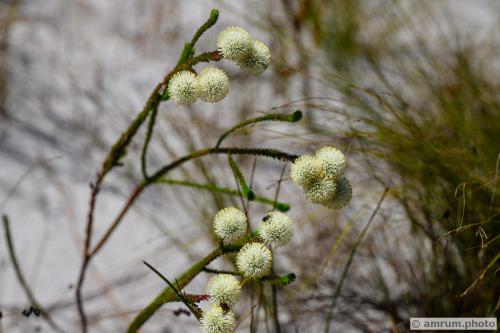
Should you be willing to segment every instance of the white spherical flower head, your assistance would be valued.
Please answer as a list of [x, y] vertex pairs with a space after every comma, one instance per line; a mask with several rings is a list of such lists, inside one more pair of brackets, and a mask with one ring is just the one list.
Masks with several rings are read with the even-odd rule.
[[336, 184], [337, 188], [335, 196], [330, 200], [326, 202], [325, 206], [329, 208], [336, 209], [340, 209], [344, 207], [349, 203], [352, 198], [352, 187], [349, 181], [344, 177], [337, 179]]
[[238, 61], [244, 58], [248, 53], [252, 45], [252, 41], [247, 31], [242, 28], [238, 27], [228, 27], [221, 32], [218, 38], [217, 43], [217, 47], [223, 58], [233, 61]]
[[200, 72], [197, 78], [197, 93], [199, 98], [206, 102], [217, 102], [221, 100], [228, 94], [229, 88], [229, 79], [223, 70], [213, 67], [207, 67]]
[[319, 160], [323, 169], [325, 176], [330, 179], [336, 179], [340, 177], [344, 172], [346, 168], [347, 163], [345, 155], [339, 150], [333, 147], [324, 147], [317, 151], [316, 154], [317, 159]]
[[235, 276], [227, 274], [219, 274], [212, 277], [207, 284], [206, 293], [210, 297], [210, 301], [217, 304], [225, 304], [228, 306], [233, 306], [239, 301], [241, 293], [241, 288], [240, 284], [238, 280]]
[[236, 326], [236, 320], [234, 314], [230, 311], [225, 312], [219, 305], [213, 305], [208, 308], [204, 310], [200, 322], [202, 327], [202, 331], [208, 333], [228, 333], [233, 332]]
[[197, 97], [197, 82], [195, 74], [189, 71], [183, 70], [173, 75], [169, 82], [167, 87], [169, 95], [172, 99], [175, 102], [182, 105], [187, 105], [192, 103], [196, 101]]
[[251, 45], [251, 47], [249, 51], [246, 56], [239, 61], [237, 63], [241, 69], [245, 72], [252, 74], [259, 74], [265, 71], [268, 67], [270, 63], [270, 53], [269, 49], [265, 44], [258, 40], [253, 39]]
[[272, 261], [272, 252], [263, 244], [253, 242], [255, 243], [248, 243], [242, 247], [237, 256], [236, 260], [236, 264], [239, 270], [243, 273], [245, 277], [254, 278], [259, 278], [266, 275], [270, 272]]
[[313, 184], [317, 182], [322, 176], [322, 170], [320, 162], [314, 157], [309, 155], [302, 155], [292, 163], [290, 171], [290, 176], [293, 182], [299, 186], [306, 188], [309, 188]]
[[280, 212], [275, 211], [268, 214], [264, 217], [260, 225], [259, 230], [259, 234], [266, 244], [269, 244], [277, 247], [284, 246], [289, 242], [293, 234], [294, 229], [293, 224], [290, 218], [286, 215]]
[[213, 223], [214, 228], [216, 235], [220, 237], [223, 241], [232, 242], [238, 240], [243, 237], [246, 231], [247, 227], [247, 218], [243, 212], [238, 209], [234, 207], [229, 207], [221, 210], [215, 215]]
[[313, 203], [318, 204], [323, 204], [332, 199], [336, 193], [336, 183], [334, 180], [326, 179], [322, 179], [315, 183], [309, 188], [305, 190], [305, 196], [307, 200]]

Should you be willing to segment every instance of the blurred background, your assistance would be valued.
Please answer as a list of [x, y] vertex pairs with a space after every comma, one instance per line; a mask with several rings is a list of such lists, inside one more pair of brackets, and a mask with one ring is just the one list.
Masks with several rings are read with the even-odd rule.
[[[350, 159], [347, 174], [353, 185], [353, 201], [339, 212], [309, 203], [285, 175], [278, 199], [290, 204], [297, 231], [291, 245], [274, 254], [277, 273], [296, 272], [297, 280], [288, 287], [278, 288], [278, 316], [282, 332], [321, 332], [328, 320], [335, 332], [408, 332], [409, 316], [462, 317], [498, 316], [500, 306], [499, 255], [500, 194], [498, 180], [500, 168], [500, 2], [493, 0], [460, 1], [332, 0], [207, 1], [153, 0], [0, 0], [0, 211], [10, 216], [12, 235], [21, 268], [36, 298], [65, 332], [80, 331], [73, 290], [80, 264], [90, 185], [110, 146], [143, 106], [153, 88], [175, 64], [184, 44], [215, 7], [220, 10], [220, 22], [199, 40], [198, 51], [213, 50], [220, 30], [231, 25], [241, 26], [271, 47], [272, 67], [259, 77], [242, 74], [231, 62], [218, 63], [231, 77], [230, 95], [218, 104], [197, 103], [190, 107], [162, 103], [148, 158], [151, 170], [195, 149], [214, 145], [219, 135], [234, 123], [269, 112], [304, 111], [304, 119], [298, 124], [258, 124], [227, 139], [225, 145], [270, 147], [301, 155], [330, 144], [344, 151]], [[238, 197], [164, 184], [152, 187], [140, 198], [102, 252], [93, 260], [83, 292], [91, 332], [122, 332], [138, 313], [165, 285], [141, 263], [146, 259], [168, 277], [174, 277], [217, 244], [209, 231], [214, 213], [227, 205], [242, 206]], [[15, 276], [2, 229], [0, 240], [0, 332], [53, 332], [41, 318], [21, 314], [31, 305]], [[124, 166], [113, 171], [104, 184], [97, 204], [95, 234], [102, 234], [135, 184], [141, 180], [140, 153], [144, 130], [132, 142]], [[237, 188], [225, 157], [209, 156], [183, 166], [169, 176], [173, 179]], [[274, 198], [283, 164], [273, 161], [238, 156], [237, 160], [248, 177], [254, 167], [253, 188], [258, 195]], [[173, 314], [180, 304], [166, 304], [140, 332], [197, 332], [199, 327], [194, 317]], [[275, 332], [270, 286], [256, 291], [255, 332]], [[386, 187], [391, 189], [356, 252], [339, 296], [333, 297], [356, 242]], [[241, 323], [237, 331], [249, 331], [249, 296], [235, 308]], [[251, 225], [255, 225], [271, 207], [253, 202], [248, 205]], [[185, 290], [203, 294], [208, 275], [202, 273]], [[212, 266], [231, 269], [231, 260], [219, 260]], [[337, 304], [329, 317], [333, 300]]]

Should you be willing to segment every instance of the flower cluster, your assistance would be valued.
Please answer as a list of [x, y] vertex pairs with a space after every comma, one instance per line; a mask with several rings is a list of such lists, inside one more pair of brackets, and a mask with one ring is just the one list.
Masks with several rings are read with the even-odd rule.
[[218, 38], [217, 45], [219, 51], [223, 58], [233, 61], [245, 72], [252, 74], [259, 74], [266, 70], [270, 62], [270, 53], [268, 47], [262, 42], [252, 38], [244, 29], [237, 27], [230, 27], [222, 31]]
[[340, 209], [347, 205], [352, 197], [352, 188], [350, 183], [343, 175], [345, 171], [347, 163], [345, 155], [338, 149], [331, 147], [324, 147], [317, 151], [314, 156], [304, 155], [298, 158], [292, 165], [290, 175], [292, 181], [303, 189], [306, 199], [315, 204], [320, 204], [332, 209]]
[[[264, 216], [258, 230], [258, 237], [253, 236], [239, 251], [236, 258], [236, 265], [240, 273], [230, 274], [217, 274], [207, 282], [206, 293], [212, 305], [204, 310], [200, 321], [204, 332], [211, 333], [219, 333], [232, 332], [235, 327], [235, 317], [231, 309], [239, 300], [241, 296], [241, 283], [237, 275], [239, 274], [248, 279], [256, 279], [264, 277], [271, 273], [273, 256], [271, 251], [267, 245], [279, 247], [288, 244], [293, 234], [293, 224], [290, 218], [281, 212], [273, 211]], [[234, 242], [242, 239], [247, 230], [248, 220], [244, 213], [235, 207], [228, 207], [219, 211], [214, 218], [213, 227], [217, 236], [225, 242]]]
[[[187, 70], [182, 70], [173, 75], [168, 83], [167, 90], [170, 97], [174, 102], [183, 105], [188, 105], [194, 103], [198, 98], [203, 101], [212, 103], [220, 101], [225, 98], [229, 91], [229, 78], [223, 70], [215, 67], [204, 68], [197, 76], [193, 69]], [[259, 74], [266, 70], [270, 62], [270, 53], [268, 47], [260, 41], [252, 38], [245, 30], [239, 27], [228, 27], [220, 33], [217, 43], [217, 47], [220, 54], [224, 59], [235, 61], [242, 71], [252, 74]]]
[[169, 81], [167, 89], [170, 97], [175, 102], [182, 105], [189, 105], [196, 101], [198, 98], [206, 102], [217, 102], [223, 99], [228, 94], [229, 88], [229, 79], [222, 69], [214, 67], [208, 67], [204, 69], [197, 75], [190, 71], [186, 70], [182, 70], [173, 75]]

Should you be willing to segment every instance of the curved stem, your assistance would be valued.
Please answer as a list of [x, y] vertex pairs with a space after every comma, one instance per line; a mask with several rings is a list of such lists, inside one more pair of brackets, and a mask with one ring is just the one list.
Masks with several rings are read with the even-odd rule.
[[300, 110], [296, 110], [296, 111], [290, 114], [274, 114], [276, 113], [269, 114], [259, 117], [249, 119], [238, 124], [231, 128], [221, 135], [215, 146], [215, 149], [219, 147], [223, 140], [235, 131], [246, 126], [260, 122], [271, 121], [294, 122], [299, 121], [302, 117], [302, 113]]
[[141, 167], [144, 180], [148, 180], [147, 167], [147, 152], [149, 145], [153, 132], [156, 121], [156, 117], [158, 113], [158, 107], [156, 107], [151, 112], [148, 124], [147, 131], [143, 147], [141, 154]]

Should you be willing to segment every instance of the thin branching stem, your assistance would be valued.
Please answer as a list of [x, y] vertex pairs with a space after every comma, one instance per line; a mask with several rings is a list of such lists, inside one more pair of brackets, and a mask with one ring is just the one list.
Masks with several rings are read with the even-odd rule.
[[[91, 186], [90, 203], [86, 221], [85, 236], [82, 258], [82, 262], [76, 285], [75, 292], [76, 302], [81, 324], [82, 333], [87, 333], [87, 320], [83, 305], [81, 292], [85, 279], [85, 273], [92, 256], [90, 253], [90, 245], [93, 233], [93, 227], [95, 206], [100, 187], [106, 175], [115, 167], [119, 165], [121, 160], [126, 154], [126, 149], [151, 111], [157, 109], [162, 100], [168, 99], [168, 93], [166, 88], [173, 75], [182, 70], [188, 70], [200, 62], [219, 61], [221, 57], [218, 51], [209, 51], [201, 54], [195, 57], [190, 56], [178, 62], [174, 69], [167, 74], [159, 84], [154, 88], [147, 101], [143, 109], [132, 121], [128, 127], [120, 136], [118, 140], [114, 143], [104, 161], [100, 170]], [[191, 51], [194, 51], [194, 44], [191, 44]], [[212, 11], [210, 21], [214, 16], [214, 11]], [[192, 39], [196, 42], [201, 34], [197, 37]], [[200, 30], [194, 35], [196, 36]], [[164, 97], [165, 93], [167, 97]]]
[[385, 188], [385, 189], [367, 223], [358, 237], [350, 253], [350, 255], [342, 273], [340, 280], [336, 288], [332, 297], [332, 302], [328, 311], [325, 324], [325, 328], [324, 332], [326, 333], [330, 332], [330, 327], [331, 321], [338, 297], [341, 291], [346, 277], [358, 247], [367, 232], [369, 228], [380, 208], [390, 188]]
[[12, 235], [10, 229], [10, 224], [9, 219], [6, 214], [2, 216], [5, 236], [10, 259], [19, 283], [30, 303], [39, 310], [41, 315], [45, 319], [49, 326], [57, 332], [62, 333], [64, 332], [54, 321], [49, 314], [40, 304], [36, 299], [23, 274], [16, 255]]
[[145, 188], [159, 180], [169, 172], [188, 161], [211, 154], [240, 154], [257, 155], [284, 160], [294, 160], [298, 157], [275, 149], [257, 148], [208, 148], [206, 149], [199, 150], [180, 158], [161, 168], [151, 176], [148, 180], [136, 186], [130, 195], [119, 214], [105, 232], [94, 248], [90, 253], [89, 257], [93, 257], [96, 253], [100, 251], [111, 235], [118, 226], [130, 208]]

